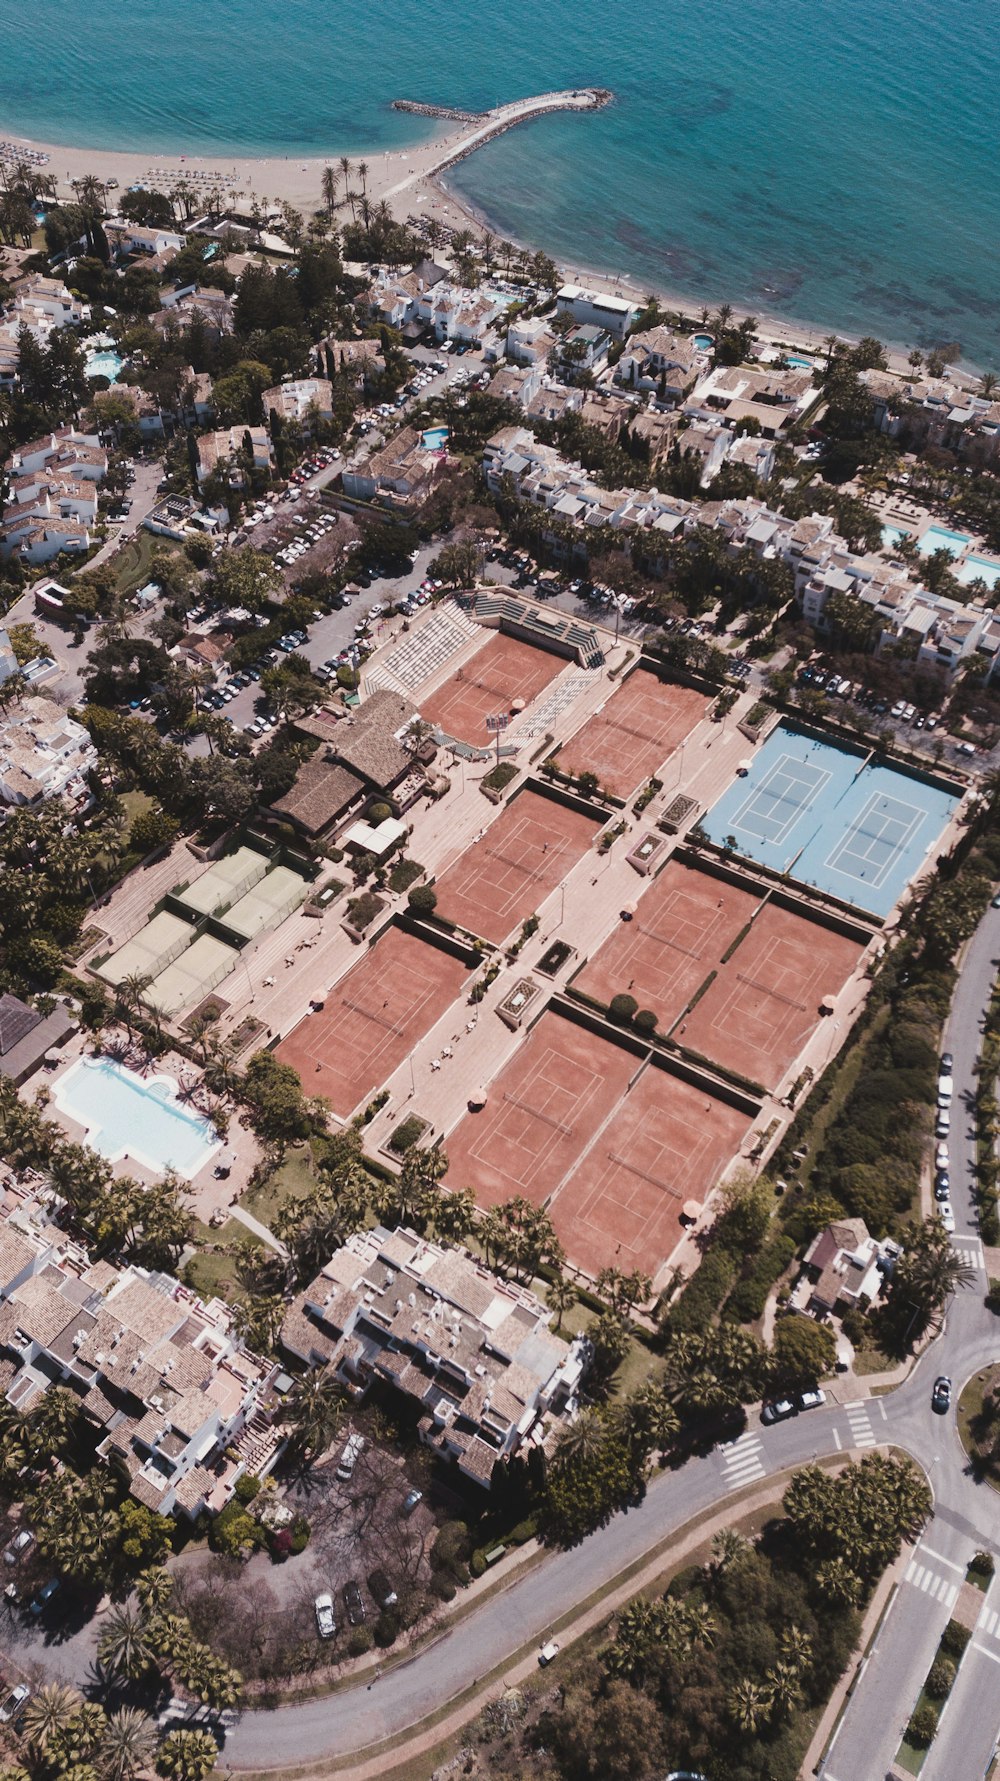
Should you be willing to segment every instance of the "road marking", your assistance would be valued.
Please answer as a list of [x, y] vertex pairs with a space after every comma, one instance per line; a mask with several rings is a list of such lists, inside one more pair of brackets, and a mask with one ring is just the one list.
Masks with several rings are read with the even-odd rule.
[[726, 1486], [727, 1490], [734, 1490], [765, 1475], [766, 1469], [762, 1457], [762, 1444], [760, 1438], [751, 1430], [729, 1445], [723, 1460]]
[[922, 1592], [929, 1595], [931, 1599], [943, 1602], [950, 1608], [957, 1598], [958, 1586], [939, 1576], [928, 1567], [918, 1563], [915, 1558], [910, 1561], [903, 1579]]
[[883, 1421], [887, 1421], [887, 1413], [884, 1400], [880, 1399], [877, 1402]]
[[858, 1448], [869, 1447], [877, 1444], [875, 1435], [872, 1429], [867, 1407], [863, 1401], [845, 1406], [851, 1433], [851, 1445]]
[[842, 1450], [842, 1441], [839, 1432], [835, 1429], [833, 1432], [833, 1437], [838, 1450]]
[[982, 1630], [991, 1637], [995, 1632], [999, 1616], [997, 1611], [991, 1610], [984, 1606], [976, 1625], [977, 1630]]
[[991, 1651], [986, 1647], [974, 1639], [972, 1642], [973, 1648], [989, 1658], [1000, 1665], [1000, 1654]]
[[964, 1577], [966, 1570], [965, 1566], [950, 1560], [928, 1546], [925, 1542], [921, 1542], [918, 1549]]

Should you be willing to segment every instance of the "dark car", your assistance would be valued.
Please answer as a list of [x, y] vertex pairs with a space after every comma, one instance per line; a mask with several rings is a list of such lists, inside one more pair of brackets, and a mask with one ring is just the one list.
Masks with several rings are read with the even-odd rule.
[[931, 1405], [935, 1413], [944, 1415], [950, 1407], [952, 1395], [952, 1381], [949, 1377], [941, 1375], [936, 1379], [933, 1387]]
[[786, 1419], [797, 1414], [798, 1407], [794, 1401], [788, 1398], [784, 1398], [764, 1405], [761, 1412], [761, 1422], [765, 1425], [770, 1425]]
[[953, 1073], [953, 1058], [952, 1054], [948, 1052], [941, 1053], [939, 1064], [939, 1073], [950, 1075]]
[[344, 1586], [343, 1595], [345, 1607], [350, 1625], [355, 1626], [362, 1624], [366, 1618], [366, 1610], [359, 1585], [355, 1580], [351, 1580]]
[[950, 1198], [950, 1176], [946, 1170], [940, 1170], [935, 1174], [934, 1191], [936, 1200], [941, 1201]]

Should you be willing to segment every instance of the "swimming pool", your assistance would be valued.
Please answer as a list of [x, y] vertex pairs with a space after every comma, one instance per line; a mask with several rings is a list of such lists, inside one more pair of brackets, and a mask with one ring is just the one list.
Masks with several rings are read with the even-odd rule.
[[946, 825], [959, 799], [948, 791], [884, 765], [863, 765], [865, 756], [815, 738], [791, 725], [782, 724], [770, 735], [754, 757], [747, 776], [736, 781], [710, 811], [702, 824], [711, 840], [722, 846], [730, 836], [737, 852], [879, 917], [888, 915]]
[[881, 529], [882, 549], [892, 550], [902, 540], [910, 535], [907, 529], [886, 523]]
[[212, 1123], [177, 1104], [177, 1082], [164, 1074], [145, 1079], [108, 1059], [82, 1058], [53, 1087], [55, 1106], [85, 1128], [87, 1144], [113, 1163], [128, 1157], [159, 1174], [171, 1167], [190, 1180], [221, 1145]]
[[714, 343], [712, 336], [702, 333], [695, 335], [693, 343], [702, 352], [710, 350]]
[[932, 524], [919, 540], [918, 549], [921, 555], [928, 556], [939, 550], [947, 550], [952, 557], [959, 557], [971, 541], [969, 535], [961, 534], [940, 526]]
[[787, 353], [784, 355], [786, 364], [791, 367], [813, 370], [816, 364], [811, 359], [797, 354]]
[[422, 448], [429, 451], [441, 451], [446, 449], [449, 435], [449, 428], [442, 426], [423, 431], [421, 440]]
[[955, 572], [956, 578], [962, 585], [966, 585], [980, 578], [991, 591], [1000, 583], [1000, 562], [973, 554], [969, 554]]
[[124, 360], [116, 353], [107, 349], [88, 353], [85, 360], [85, 373], [88, 378], [106, 377], [111, 383], [116, 382]]

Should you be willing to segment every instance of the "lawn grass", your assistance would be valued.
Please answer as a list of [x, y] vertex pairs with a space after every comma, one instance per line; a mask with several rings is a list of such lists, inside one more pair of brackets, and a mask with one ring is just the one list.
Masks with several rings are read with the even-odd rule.
[[[972, 1429], [973, 1424], [982, 1411], [985, 1396], [995, 1383], [999, 1369], [996, 1365], [983, 1369], [971, 1377], [960, 1395], [957, 1413], [957, 1423], [960, 1440], [966, 1452], [977, 1466], [980, 1464]], [[1000, 1491], [1000, 1480], [994, 1468], [984, 1468], [981, 1474], [993, 1490]]]
[[[245, 1296], [237, 1281], [237, 1258], [214, 1244], [210, 1246], [199, 1247], [185, 1264], [183, 1272], [185, 1283], [205, 1301], [216, 1297], [228, 1303]], [[236, 1226], [247, 1242], [252, 1244], [259, 1241], [244, 1226]], [[213, 1239], [222, 1234], [212, 1232]]]
[[149, 581], [154, 555], [164, 551], [171, 552], [179, 547], [175, 542], [152, 534], [141, 528], [126, 541], [121, 550], [113, 559], [117, 591], [121, 594], [130, 594]]
[[245, 1194], [241, 1202], [245, 1210], [270, 1229], [274, 1218], [287, 1201], [293, 1197], [300, 1197], [315, 1187], [317, 1179], [309, 1144], [301, 1144], [290, 1148], [280, 1167], [265, 1181]]
[[803, 1144], [807, 1150], [807, 1155], [799, 1173], [803, 1189], [809, 1189], [813, 1169], [822, 1154], [827, 1133], [840, 1114], [862, 1071], [869, 1046], [881, 1033], [889, 1018], [890, 1011], [887, 1005], [878, 1011], [864, 1036], [849, 1048], [845, 1056], [833, 1064], [834, 1078], [828, 1097], [811, 1122]]
[[898, 1364], [898, 1357], [891, 1357], [876, 1345], [866, 1346], [855, 1353], [853, 1372], [858, 1377], [892, 1371]]

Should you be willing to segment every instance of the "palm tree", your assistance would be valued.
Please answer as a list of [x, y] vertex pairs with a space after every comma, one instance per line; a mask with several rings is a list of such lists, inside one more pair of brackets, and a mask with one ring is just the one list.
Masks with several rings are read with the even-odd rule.
[[150, 1762], [156, 1742], [155, 1726], [149, 1716], [138, 1708], [124, 1707], [108, 1717], [99, 1752], [102, 1770], [108, 1781], [129, 1781]]
[[813, 1653], [813, 1641], [796, 1623], [790, 1623], [781, 1632], [779, 1643], [783, 1661], [798, 1672], [805, 1670], [812, 1663]]
[[856, 1606], [860, 1603], [862, 1592], [861, 1579], [842, 1557], [838, 1556], [818, 1564], [815, 1577], [816, 1588], [823, 1598], [843, 1606]]
[[157, 1769], [172, 1781], [204, 1781], [218, 1761], [219, 1752], [215, 1741], [209, 1733], [201, 1730], [181, 1728], [169, 1733], [163, 1741], [157, 1754]]
[[431, 1223], [435, 1235], [452, 1243], [462, 1243], [470, 1233], [475, 1225], [476, 1204], [474, 1196], [469, 1189], [439, 1193], [436, 1197], [431, 1210]]
[[333, 166], [327, 165], [323, 170], [321, 187], [323, 203], [331, 218], [336, 208], [339, 179], [339, 175]]
[[106, 1621], [98, 1643], [98, 1657], [102, 1668], [107, 1674], [132, 1679], [141, 1675], [151, 1666], [153, 1655], [146, 1636], [146, 1622], [144, 1614], [126, 1604], [112, 1609]]
[[751, 1551], [751, 1543], [735, 1528], [725, 1527], [714, 1536], [711, 1543], [712, 1568], [720, 1576], [741, 1562]]
[[758, 1683], [749, 1678], [744, 1678], [731, 1689], [727, 1698], [727, 1710], [740, 1729], [752, 1736], [769, 1717], [772, 1705], [772, 1697], [767, 1686]]
[[557, 1333], [561, 1330], [564, 1315], [575, 1305], [578, 1299], [578, 1293], [575, 1285], [560, 1273], [547, 1289], [546, 1297], [549, 1309], [556, 1313], [555, 1329]]
[[344, 183], [344, 199], [351, 204], [352, 212], [352, 219], [354, 216], [354, 198], [350, 190], [349, 185], [351, 170], [351, 164], [348, 156], [341, 156], [339, 164]]
[[51, 1740], [70, 1726], [83, 1706], [82, 1698], [75, 1689], [65, 1684], [51, 1683], [38, 1690], [25, 1705], [21, 1723], [22, 1732], [28, 1747], [36, 1753], [43, 1753]]
[[603, 1419], [596, 1409], [588, 1408], [581, 1411], [573, 1421], [560, 1434], [555, 1452], [556, 1460], [561, 1463], [578, 1463], [584, 1466], [595, 1459], [603, 1444], [605, 1437], [605, 1427]]
[[173, 1582], [169, 1572], [163, 1566], [154, 1566], [145, 1570], [138, 1575], [135, 1581], [135, 1590], [141, 1605], [147, 1614], [158, 1614], [163, 1612], [170, 1600], [173, 1590]]
[[293, 1430], [291, 1444], [302, 1459], [313, 1458], [327, 1449], [337, 1434], [342, 1418], [344, 1406], [343, 1392], [334, 1378], [323, 1373], [312, 1372], [297, 1384], [286, 1405], [286, 1420]]
[[124, 977], [117, 987], [117, 1001], [130, 1037], [133, 1033], [133, 1023], [142, 1007], [145, 994], [152, 981], [151, 975], [135, 972]]
[[802, 1692], [798, 1669], [786, 1661], [781, 1661], [767, 1672], [766, 1680], [774, 1708], [790, 1718], [802, 1697]]
[[362, 192], [366, 194], [366, 186], [367, 174], [369, 170], [366, 162], [362, 161], [358, 165], [358, 174], [361, 181]]
[[982, 375], [980, 382], [980, 386], [982, 395], [987, 398], [991, 397], [994, 391], [997, 387], [998, 379], [995, 373], [987, 372]]

